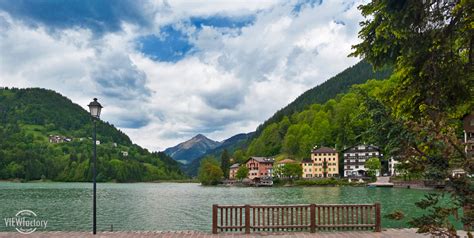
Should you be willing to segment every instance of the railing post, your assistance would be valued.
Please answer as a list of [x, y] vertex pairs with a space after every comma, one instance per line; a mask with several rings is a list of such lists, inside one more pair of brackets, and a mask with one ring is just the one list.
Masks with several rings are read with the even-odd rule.
[[310, 207], [310, 231], [311, 233], [315, 233], [316, 227], [316, 220], [315, 218], [316, 216], [315, 212], [316, 208], [315, 210], [316, 205], [315, 204], [311, 204]]
[[381, 208], [380, 203], [376, 202], [378, 203], [375, 203], [375, 232], [381, 232]]
[[217, 223], [218, 209], [218, 205], [214, 204], [213, 203], [212, 216], [212, 232], [213, 234], [217, 234], [218, 233], [217, 228]]
[[250, 232], [250, 207], [249, 205], [245, 205], [245, 234], [249, 234]]

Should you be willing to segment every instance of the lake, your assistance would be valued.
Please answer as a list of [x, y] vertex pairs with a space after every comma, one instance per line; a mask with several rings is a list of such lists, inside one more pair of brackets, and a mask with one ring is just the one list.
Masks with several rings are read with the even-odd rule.
[[[414, 206], [414, 202], [419, 200], [427, 191], [409, 189], [391, 188], [343, 187], [285, 187], [263, 188], [215, 187], [204, 187], [194, 183], [136, 183], [130, 184], [98, 183], [97, 223], [99, 231], [109, 230], [112, 223], [115, 231], [154, 230], [168, 231], [181, 230], [190, 230], [211, 231], [211, 210], [212, 204], [294, 204], [317, 203], [368, 203], [381, 202], [382, 216], [400, 208], [408, 216], [419, 215], [421, 211]], [[2, 219], [0, 231], [13, 231], [13, 228], [7, 228], [2, 218], [15, 216], [18, 211], [27, 209], [35, 212], [39, 218], [48, 220], [47, 230], [80, 231], [86, 231], [91, 229], [92, 217], [92, 183], [22, 183], [0, 182], [0, 215]], [[404, 221], [394, 221], [382, 218], [382, 227], [407, 227]]]

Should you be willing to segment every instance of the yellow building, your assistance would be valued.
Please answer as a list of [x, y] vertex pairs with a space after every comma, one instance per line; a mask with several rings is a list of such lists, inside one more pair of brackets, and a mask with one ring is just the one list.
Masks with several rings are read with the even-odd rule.
[[319, 147], [321, 148], [316, 148], [312, 151], [311, 155], [311, 159], [304, 159], [302, 162], [303, 174], [303, 178], [318, 178], [335, 177], [339, 176], [338, 169], [339, 168], [338, 163], [339, 163], [338, 154], [336, 150], [328, 147]]

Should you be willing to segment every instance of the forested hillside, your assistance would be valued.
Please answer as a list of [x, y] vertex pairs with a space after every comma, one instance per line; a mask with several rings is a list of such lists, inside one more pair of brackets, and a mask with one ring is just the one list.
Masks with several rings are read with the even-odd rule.
[[[366, 116], [366, 111], [364, 103], [365, 97], [362, 95], [371, 95], [375, 94], [383, 88], [389, 86], [390, 81], [370, 80], [363, 84], [354, 86], [348, 93], [339, 95], [323, 104], [313, 104], [307, 109], [289, 116], [284, 116], [281, 120], [271, 123], [263, 129], [262, 133], [257, 137], [253, 139], [248, 148], [243, 154], [247, 155], [268, 156], [279, 155], [300, 160], [309, 156], [310, 151], [314, 145], [335, 147], [341, 149], [346, 146], [350, 146], [358, 143], [365, 142], [377, 143], [374, 139], [372, 135], [366, 133], [372, 122], [370, 118]], [[242, 158], [240, 151], [238, 155], [233, 155], [238, 159]]]
[[[91, 181], [92, 133], [92, 123], [88, 112], [78, 105], [57, 93], [50, 90], [34, 88], [26, 89], [16, 89], [0, 88], [0, 179], [18, 179], [27, 180], [48, 179], [58, 181]], [[109, 123], [100, 121], [97, 125], [97, 138], [101, 144], [97, 146], [98, 162], [98, 181], [133, 182], [184, 178], [178, 163], [173, 160], [163, 153], [152, 153], [132, 143], [129, 137]], [[72, 141], [61, 139], [59, 143], [52, 143], [49, 139], [50, 135], [66, 138]]]
[[375, 72], [373, 70], [371, 65], [364, 60], [351, 67], [350, 67], [323, 83], [305, 92], [292, 102], [278, 111], [261, 125], [256, 129], [255, 137], [259, 136], [262, 132], [264, 128], [268, 127], [271, 124], [282, 120], [284, 116], [289, 116], [296, 112], [300, 112], [316, 103], [324, 103], [339, 94], [348, 92], [352, 85], [365, 83], [368, 79], [385, 79], [390, 75], [392, 70], [389, 68]]

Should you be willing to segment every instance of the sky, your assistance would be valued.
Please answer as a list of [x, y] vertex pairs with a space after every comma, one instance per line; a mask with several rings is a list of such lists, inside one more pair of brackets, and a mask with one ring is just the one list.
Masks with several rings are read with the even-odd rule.
[[220, 141], [239, 133], [252, 132], [259, 125], [306, 90], [318, 85], [361, 59], [346, 56], [351, 52], [351, 45], [358, 43], [359, 22], [364, 20], [357, 8], [359, 1], [326, 0], [285, 1], [255, 0], [75, 0], [0, 0], [0, 87], [39, 87], [55, 90], [85, 108], [95, 96], [104, 107], [101, 118], [113, 124], [129, 135], [133, 142], [153, 151], [163, 150], [201, 133], [212, 139]]

